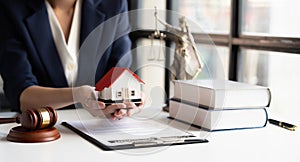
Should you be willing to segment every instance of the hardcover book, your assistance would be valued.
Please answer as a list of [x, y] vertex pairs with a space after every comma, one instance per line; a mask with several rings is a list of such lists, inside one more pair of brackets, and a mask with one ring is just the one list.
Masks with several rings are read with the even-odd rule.
[[202, 106], [208, 108], [213, 109], [236, 108], [241, 108], [245, 107], [247, 108], [268, 107], [270, 103], [271, 99], [271, 94], [269, 88], [261, 86], [232, 81], [226, 80], [174, 80], [174, 94], [173, 98], [179, 99], [185, 101], [191, 102]]
[[183, 102], [175, 99], [171, 99], [169, 106], [169, 116], [170, 118], [185, 122], [194, 126], [200, 127], [205, 130], [212, 131], [231, 130], [240, 129], [261, 128], [266, 126], [268, 118], [267, 112], [265, 108], [242, 108], [236, 109], [238, 108], [229, 109], [231, 108], [223, 109], [210, 109], [194, 104]]

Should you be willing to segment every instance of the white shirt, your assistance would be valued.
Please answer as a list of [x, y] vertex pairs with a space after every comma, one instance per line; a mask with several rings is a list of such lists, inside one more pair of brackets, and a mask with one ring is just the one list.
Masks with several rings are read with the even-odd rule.
[[81, 11], [82, 4], [82, 0], [77, 0], [76, 3], [72, 22], [69, 37], [68, 39], [68, 43], [66, 43], [65, 37], [62, 29], [53, 9], [47, 0], [45, 0], [48, 14], [53, 37], [60, 59], [62, 63], [66, 78], [69, 86], [73, 86], [77, 78], [78, 68], [79, 43], [80, 33]]

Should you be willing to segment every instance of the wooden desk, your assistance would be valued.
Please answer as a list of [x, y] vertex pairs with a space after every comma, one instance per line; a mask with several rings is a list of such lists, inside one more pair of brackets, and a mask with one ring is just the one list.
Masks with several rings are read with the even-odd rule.
[[[284, 161], [291, 162], [300, 162], [300, 156], [299, 152], [300, 148], [300, 129], [293, 132], [271, 125], [261, 129], [241, 130], [208, 133], [197, 129], [190, 129], [195, 134], [205, 136], [209, 141], [209, 143], [164, 147], [136, 149], [119, 151], [103, 151], [71, 131], [59, 123], [64, 120], [78, 120], [89, 116], [87, 115], [81, 115], [87, 112], [83, 110], [63, 110], [58, 111], [59, 117], [59, 121], [56, 127], [61, 132], [61, 138], [56, 141], [44, 143], [32, 143], [34, 144], [15, 143], [6, 141], [7, 132], [17, 124], [6, 124], [0, 125], [0, 162], [19, 162], [23, 161], [38, 162], [57, 162], [61, 161], [66, 162], [71, 161], [73, 162], [82, 161], [131, 162], [140, 161], [138, 162], [170, 161], [183, 162], [195, 160], [205, 162], [216, 161], [220, 162], [225, 161], [235, 162], [247, 161], [252, 162], [259, 161], [280, 162]], [[167, 113], [161, 112], [160, 116], [162, 120], [167, 122]]]

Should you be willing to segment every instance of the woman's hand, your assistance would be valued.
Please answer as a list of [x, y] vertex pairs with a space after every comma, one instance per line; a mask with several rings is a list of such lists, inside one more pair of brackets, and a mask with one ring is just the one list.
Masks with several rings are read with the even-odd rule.
[[110, 112], [114, 111], [111, 115], [112, 119], [117, 120], [115, 119], [119, 119], [119, 120], [126, 116], [130, 116], [132, 115], [140, 112], [144, 106], [145, 101], [145, 97], [144, 93], [141, 93], [141, 102], [138, 106], [135, 104], [131, 102], [127, 102], [115, 104], [110, 105], [106, 107], [103, 111], [107, 111], [106, 115], [107, 114]]
[[98, 93], [99, 92], [95, 91], [95, 87], [93, 87], [85, 85], [86, 86], [82, 86], [74, 88], [73, 93], [74, 102], [80, 102], [84, 109], [85, 109], [92, 115], [96, 117], [110, 117], [115, 120], [117, 119], [121, 119], [125, 116], [130, 116], [141, 111], [141, 110], [144, 105], [145, 98], [143, 92], [142, 95], [142, 101], [139, 106], [137, 106], [133, 103], [129, 102], [125, 103], [117, 103], [106, 106], [105, 103], [98, 101]]
[[145, 104], [145, 95], [142, 91], [141, 94], [141, 103], [137, 106], [133, 103], [127, 103], [128, 108], [129, 107], [132, 107], [132, 109], [129, 109], [126, 114], [127, 116], [131, 116], [132, 115], [140, 112], [144, 106]]

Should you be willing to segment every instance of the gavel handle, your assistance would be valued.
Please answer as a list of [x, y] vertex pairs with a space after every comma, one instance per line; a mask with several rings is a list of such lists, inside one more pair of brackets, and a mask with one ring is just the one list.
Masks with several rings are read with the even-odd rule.
[[0, 118], [0, 124], [13, 123], [17, 122], [17, 118]]

